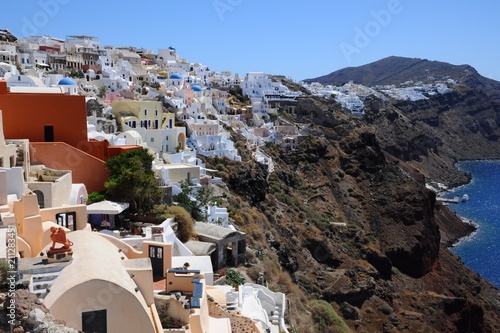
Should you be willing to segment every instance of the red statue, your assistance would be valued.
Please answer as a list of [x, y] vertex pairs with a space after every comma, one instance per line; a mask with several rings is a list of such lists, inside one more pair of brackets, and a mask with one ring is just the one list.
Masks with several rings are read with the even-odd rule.
[[[69, 252], [71, 251], [71, 247], [73, 244], [71, 241], [67, 240], [65, 231], [60, 227], [54, 227], [54, 226], [50, 228], [51, 233], [50, 237], [53, 243], [52, 244], [49, 251], [51, 253], [60, 253]], [[56, 249], [55, 247], [56, 243], [58, 243], [62, 244], [62, 246]]]

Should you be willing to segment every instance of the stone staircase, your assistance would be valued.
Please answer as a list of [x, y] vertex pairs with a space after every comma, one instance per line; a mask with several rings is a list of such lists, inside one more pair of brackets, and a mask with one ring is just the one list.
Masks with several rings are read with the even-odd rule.
[[29, 286], [30, 291], [38, 297], [42, 303], [46, 295], [50, 292], [50, 288], [58, 276], [59, 276], [60, 272], [59, 272], [44, 273], [40, 273], [32, 274], [31, 279], [30, 288]]

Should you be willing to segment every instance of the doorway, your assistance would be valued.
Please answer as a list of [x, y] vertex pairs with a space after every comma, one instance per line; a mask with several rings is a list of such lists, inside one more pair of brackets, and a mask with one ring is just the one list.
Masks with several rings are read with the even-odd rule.
[[164, 251], [163, 247], [150, 245], [149, 248], [149, 259], [150, 257], [153, 272], [153, 276], [158, 277], [163, 277], [165, 272], [164, 271], [164, 264], [163, 266], [164, 261], [163, 256], [164, 258]]
[[44, 142], [54, 142], [54, 129], [53, 125], [45, 125], [44, 128]]

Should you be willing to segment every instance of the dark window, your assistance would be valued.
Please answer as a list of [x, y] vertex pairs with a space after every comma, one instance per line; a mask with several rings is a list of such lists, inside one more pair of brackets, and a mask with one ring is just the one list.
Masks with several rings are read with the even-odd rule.
[[54, 129], [52, 125], [47, 125], [45, 126], [44, 127], [44, 141], [47, 142], [54, 142]]
[[56, 214], [56, 220], [58, 225], [62, 226], [71, 230], [74, 231], [76, 230], [76, 212], [68, 212], [64, 213], [60, 213]]
[[97, 310], [99, 311], [94, 311], [82, 312], [82, 329], [84, 333], [107, 333], [107, 315], [106, 310]]

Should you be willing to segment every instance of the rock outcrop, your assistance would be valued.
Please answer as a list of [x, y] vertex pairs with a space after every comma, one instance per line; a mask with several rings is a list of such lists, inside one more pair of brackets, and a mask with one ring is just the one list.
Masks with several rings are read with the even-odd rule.
[[[250, 247], [261, 251], [263, 260], [277, 261], [281, 270], [286, 271], [303, 293], [314, 299], [319, 298], [329, 302], [354, 332], [500, 332], [500, 299], [498, 289], [464, 266], [462, 262], [445, 247], [473, 230], [446, 207], [436, 202], [436, 194], [425, 187], [426, 181], [432, 180], [451, 185], [466, 183], [471, 177], [454, 168], [454, 162], [469, 155], [475, 158], [500, 157], [500, 145], [495, 138], [497, 131], [496, 108], [490, 97], [464, 84], [449, 94], [419, 102], [383, 101], [374, 96], [367, 99], [364, 118], [352, 117], [333, 100], [310, 96], [301, 99], [295, 117], [288, 116], [287, 121], [294, 121], [308, 132], [307, 137], [295, 151], [284, 151], [279, 146], [269, 145], [261, 149], [273, 158], [275, 171], [265, 177], [249, 161], [243, 166], [217, 162], [231, 189], [225, 196], [228, 204], [237, 203], [239, 208], [231, 210], [231, 217], [240, 229], [247, 232]], [[305, 320], [292, 319], [303, 317], [308, 308], [297, 305], [290, 310], [289, 321], [302, 332], [314, 332], [314, 328]], [[303, 304], [303, 296], [295, 290], [288, 296], [292, 304]], [[256, 172], [260, 188], [258, 196], [249, 186], [250, 179]], [[208, 159], [209, 168], [218, 168]], [[247, 165], [254, 169], [253, 174], [247, 170]]]

